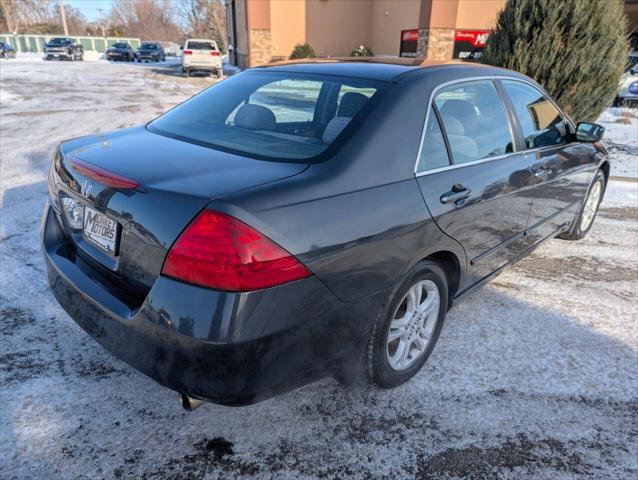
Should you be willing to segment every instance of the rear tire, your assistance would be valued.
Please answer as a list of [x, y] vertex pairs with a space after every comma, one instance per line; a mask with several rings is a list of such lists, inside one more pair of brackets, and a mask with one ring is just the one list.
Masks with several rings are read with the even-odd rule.
[[447, 311], [448, 299], [448, 287], [445, 273], [436, 262], [426, 260], [416, 265], [395, 292], [390, 303], [376, 321], [368, 347], [367, 358], [368, 375], [371, 381], [381, 388], [393, 388], [411, 379], [423, 366], [433, 351], [441, 331]]
[[581, 206], [580, 211], [571, 228], [568, 232], [563, 233], [558, 236], [559, 239], [574, 241], [579, 240], [585, 237], [593, 225], [595, 217], [604, 194], [606, 185], [605, 175], [602, 170], [598, 170], [595, 175], [583, 202]]

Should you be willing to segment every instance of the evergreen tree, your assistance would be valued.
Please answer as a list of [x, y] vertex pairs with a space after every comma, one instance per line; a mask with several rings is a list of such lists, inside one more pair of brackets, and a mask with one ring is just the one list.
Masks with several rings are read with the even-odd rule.
[[483, 57], [485, 63], [518, 71], [531, 77], [545, 87], [575, 121], [594, 120], [605, 107], [609, 106], [618, 88], [618, 84], [628, 59], [627, 19], [624, 13], [622, 0], [509, 0], [498, 17], [496, 29], [487, 42]]

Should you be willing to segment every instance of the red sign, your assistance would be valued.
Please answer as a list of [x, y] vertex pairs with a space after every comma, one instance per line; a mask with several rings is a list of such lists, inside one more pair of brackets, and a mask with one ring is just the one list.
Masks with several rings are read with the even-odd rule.
[[455, 30], [455, 42], [462, 42], [471, 43], [472, 47], [483, 48], [485, 45], [488, 37], [491, 31], [481, 30]]
[[406, 30], [402, 32], [402, 41], [417, 41], [418, 39], [419, 31], [417, 30]]
[[417, 51], [417, 47], [419, 36], [419, 32], [418, 28], [413, 30], [405, 30], [401, 31], [400, 56], [403, 57], [410, 57], [412, 58], [416, 57]]

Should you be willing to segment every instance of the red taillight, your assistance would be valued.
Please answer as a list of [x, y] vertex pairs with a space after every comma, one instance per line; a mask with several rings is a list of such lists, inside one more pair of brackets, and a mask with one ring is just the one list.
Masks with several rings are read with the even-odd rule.
[[68, 160], [71, 168], [87, 178], [91, 178], [99, 183], [108, 187], [125, 189], [130, 188], [136, 188], [140, 185], [132, 180], [99, 167], [93, 165], [85, 161], [75, 157]]
[[193, 52], [189, 50], [184, 50], [183, 53], [183, 55], [192, 55]]
[[204, 210], [191, 223], [180, 236], [169, 251], [162, 270], [162, 274], [190, 283], [225, 291], [247, 291], [267, 288], [311, 276], [311, 272], [289, 253], [256, 230], [231, 216], [219, 212]]
[[220, 56], [220, 52], [216, 51], [212, 51], [210, 52], [211, 56]]

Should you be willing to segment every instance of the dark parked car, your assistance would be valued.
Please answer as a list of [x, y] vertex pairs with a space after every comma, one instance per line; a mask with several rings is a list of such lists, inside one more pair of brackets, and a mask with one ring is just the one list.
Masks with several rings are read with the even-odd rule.
[[0, 42], [0, 58], [4, 58], [6, 59], [11, 58], [15, 58], [16, 54], [15, 50], [11, 45], [6, 42]]
[[72, 38], [66, 37], [57, 37], [52, 39], [47, 44], [46, 42], [44, 51], [46, 60], [58, 59], [62, 60], [64, 59], [74, 61], [82, 61], [84, 52], [81, 44], [75, 42]]
[[116, 43], [107, 49], [106, 54], [107, 60], [115, 61], [119, 60], [124, 61], [133, 61], [135, 58], [135, 52], [129, 44], [124, 42], [119, 42], [121, 43]]
[[142, 43], [140, 47], [135, 54], [135, 57], [138, 62], [146, 61], [157, 62], [161, 62], [165, 61], [166, 55], [164, 49], [160, 43], [154, 42], [146, 42]]
[[344, 382], [363, 374], [384, 389], [410, 380], [430, 356], [452, 303], [552, 237], [579, 240], [589, 231], [605, 189], [610, 167], [601, 143], [602, 127], [589, 123], [574, 124], [539, 85], [521, 74], [486, 66], [462, 64], [380, 64], [371, 60], [337, 61], [333, 59], [254, 68], [213, 86], [144, 126], [62, 142], [54, 157], [49, 178], [50, 197], [42, 218], [41, 235], [51, 289], [71, 317], [103, 346], [145, 374], [179, 393], [187, 408], [203, 400], [232, 405], [253, 403], [332, 373]]

